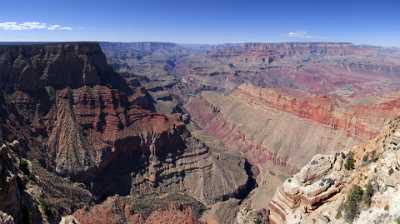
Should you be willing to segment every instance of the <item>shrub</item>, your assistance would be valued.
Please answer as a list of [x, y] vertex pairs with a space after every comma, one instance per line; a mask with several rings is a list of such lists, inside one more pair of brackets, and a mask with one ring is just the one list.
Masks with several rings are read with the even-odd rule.
[[48, 204], [45, 200], [41, 199], [40, 201], [39, 199], [39, 203], [42, 209], [48, 218], [53, 219], [55, 216], [56, 218], [57, 212], [56, 208], [53, 207]]
[[257, 216], [256, 221], [255, 219], [255, 224], [263, 224], [264, 223], [261, 217]]
[[346, 157], [345, 163], [344, 165], [346, 170], [353, 170], [355, 167], [354, 153], [353, 152], [349, 152], [349, 153]]
[[20, 162], [19, 167], [24, 174], [28, 176], [30, 175], [29, 162], [27, 160], [23, 159], [21, 159]]
[[363, 196], [363, 200], [365, 204], [369, 207], [371, 205], [372, 197], [374, 193], [374, 190], [372, 185], [369, 181], [365, 188], [365, 191]]
[[360, 186], [356, 185], [350, 190], [350, 191], [347, 196], [347, 199], [344, 205], [344, 212], [345, 212], [344, 216], [345, 220], [351, 223], [352, 223], [355, 218], [359, 215], [360, 211], [360, 207], [359, 205], [364, 193], [362, 188]]

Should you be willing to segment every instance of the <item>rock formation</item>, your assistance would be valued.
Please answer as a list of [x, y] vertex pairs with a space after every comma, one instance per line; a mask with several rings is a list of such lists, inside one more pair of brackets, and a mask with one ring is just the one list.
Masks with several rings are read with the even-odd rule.
[[[57, 221], [61, 215], [68, 215], [81, 206], [87, 206], [94, 201], [101, 202], [114, 195], [135, 196], [184, 192], [204, 204], [211, 205], [217, 201], [243, 197], [253, 186], [246, 159], [216, 151], [192, 136], [185, 126], [179, 113], [167, 114], [157, 112], [152, 98], [140, 84], [127, 82], [107, 65], [105, 57], [97, 43], [56, 43], [46, 45], [0, 46], [0, 85], [4, 91], [4, 100], [1, 105], [1, 132], [4, 139], [20, 139], [24, 145], [14, 151], [35, 161], [35, 167], [32, 171], [40, 177], [33, 183], [33, 205], [38, 207], [43, 216], [37, 220]], [[0, 203], [0, 209], [12, 215], [17, 224], [23, 222], [17, 199], [7, 199], [13, 206]], [[150, 217], [152, 224], [165, 215], [173, 215], [186, 217], [191, 210], [159, 210]], [[8, 185], [17, 192], [20, 187], [15, 177]], [[65, 186], [58, 186], [50, 181], [65, 178]], [[76, 195], [81, 195], [82, 203], [75, 203]], [[73, 218], [68, 221], [68, 217], [62, 222], [75, 222]], [[18, 193], [4, 195], [10, 198]], [[16, 208], [10, 212], [6, 207]]]
[[14, 224], [14, 219], [12, 218], [13, 217], [5, 213], [0, 211], [0, 223], [3, 224]]
[[[391, 223], [399, 219], [398, 196], [399, 187], [398, 178], [398, 147], [400, 132], [400, 119], [396, 118], [388, 123], [386, 129], [376, 138], [367, 143], [353, 148], [348, 151], [337, 153], [333, 155], [317, 155], [294, 176], [286, 180], [276, 193], [269, 205], [270, 211], [269, 222], [274, 223], [346, 223], [350, 221], [354, 223]], [[348, 207], [354, 187], [359, 185], [363, 196], [356, 201], [359, 205], [352, 210], [353, 207]], [[353, 159], [355, 166], [351, 166]]]
[[[194, 46], [165, 43], [136, 43], [132, 44], [94, 43], [53, 43], [47, 44], [12, 45], [0, 46], [0, 141], [3, 146], [0, 152], [0, 222], [33, 223], [167, 223], [175, 222], [182, 223], [263, 223], [268, 215], [271, 223], [314, 222], [343, 222], [349, 215], [340, 207], [347, 206], [347, 193], [355, 184], [367, 190], [367, 182], [372, 184], [375, 194], [370, 199], [369, 207], [361, 203], [353, 222], [395, 220], [398, 209], [395, 205], [399, 199], [388, 195], [397, 193], [397, 147], [398, 143], [397, 120], [390, 123], [389, 130], [369, 144], [351, 148], [355, 145], [375, 137], [380, 131], [385, 121], [397, 115], [400, 96], [398, 92], [400, 64], [399, 55], [382, 48], [358, 46], [347, 43], [293, 43], [271, 44], [252, 43], [211, 46]], [[291, 175], [278, 190], [271, 201], [272, 194], [281, 181]], [[354, 154], [354, 168], [348, 164], [350, 156]], [[336, 217], [339, 210], [344, 217]]]
[[[126, 79], [138, 79], [151, 89], [150, 93], [154, 98], [166, 100], [155, 107], [170, 111], [179, 111], [184, 113], [186, 122], [194, 129], [201, 129], [206, 135], [195, 135], [205, 141], [212, 141], [224, 151], [238, 152], [259, 168], [257, 175], [258, 188], [247, 197], [251, 203], [249, 211], [242, 214], [253, 214], [252, 209], [258, 210], [266, 207], [276, 187], [287, 177], [299, 171], [314, 155], [338, 152], [374, 138], [381, 130], [385, 122], [398, 115], [398, 94], [400, 60], [399, 56], [388, 49], [369, 46], [359, 46], [348, 43], [279, 43], [275, 44], [253, 43], [193, 47], [184, 45], [154, 44], [128, 44], [122, 45], [108, 43], [102, 45], [109, 61], [118, 70], [124, 73]], [[155, 68], [155, 72], [151, 75], [151, 68]], [[215, 213], [225, 211], [216, 209]], [[214, 221], [219, 219], [211, 216]], [[229, 206], [227, 201], [223, 206]]]
[[30, 181], [33, 177], [31, 175], [28, 161], [16, 155], [15, 152], [20, 145], [19, 141], [14, 141], [10, 143], [6, 142], [1, 142], [0, 151], [0, 172], [1, 176], [0, 181], [1, 185], [0, 192], [0, 222], [5, 224], [18, 223], [32, 223], [30, 222], [38, 223], [42, 219], [41, 214], [34, 198], [29, 190]]

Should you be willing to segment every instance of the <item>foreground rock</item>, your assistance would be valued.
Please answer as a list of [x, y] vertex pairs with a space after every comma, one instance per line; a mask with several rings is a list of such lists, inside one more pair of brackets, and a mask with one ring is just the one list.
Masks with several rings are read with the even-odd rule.
[[0, 212], [0, 223], [3, 224], [14, 224], [14, 219], [9, 215], [1, 211]]
[[[360, 223], [390, 223], [399, 219], [399, 197], [397, 197], [400, 187], [398, 180], [400, 176], [398, 160], [400, 155], [398, 148], [400, 132], [400, 119], [397, 118], [388, 123], [386, 130], [375, 139], [363, 145], [357, 146], [346, 152], [338, 153], [334, 155], [316, 155], [301, 171], [285, 181], [277, 191], [269, 206], [270, 211], [269, 222], [274, 223], [345, 223], [349, 222]], [[353, 200], [355, 189], [360, 189], [362, 197]]]

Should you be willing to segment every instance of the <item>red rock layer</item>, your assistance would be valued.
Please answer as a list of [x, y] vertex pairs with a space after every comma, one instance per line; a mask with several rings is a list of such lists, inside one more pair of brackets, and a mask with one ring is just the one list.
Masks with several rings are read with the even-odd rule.
[[296, 115], [300, 117], [309, 119], [329, 126], [334, 129], [344, 129], [349, 136], [355, 136], [362, 139], [369, 139], [375, 136], [378, 132], [368, 126], [363, 120], [358, 117], [356, 112], [351, 111], [343, 111], [340, 107], [338, 100], [332, 97], [326, 96], [309, 95], [304, 93], [297, 92], [297, 95], [286, 93], [276, 89], [272, 89], [258, 88], [254, 86], [246, 85], [241, 85], [237, 90], [240, 94], [244, 94], [248, 97], [253, 98], [258, 101], [261, 101], [277, 109], [285, 111]]
[[133, 201], [129, 200], [126, 198], [117, 197], [107, 198], [105, 202], [87, 209], [80, 209], [73, 214], [74, 218], [81, 224], [89, 224], [93, 223], [100, 224], [117, 224], [122, 222], [129, 224], [201, 224], [199, 222], [193, 213], [191, 207], [183, 208], [179, 208], [179, 206], [172, 204], [168, 207], [151, 211], [150, 214], [137, 213], [133, 205]]
[[[164, 152], [148, 152], [150, 144], [159, 144], [160, 136], [169, 135], [181, 129], [183, 125], [178, 116], [169, 116], [152, 112], [146, 108], [149, 104], [144, 90], [140, 88], [136, 89], [132, 95], [127, 95], [124, 93], [110, 88], [106, 86], [95, 86], [93, 87], [85, 86], [77, 89], [71, 89], [67, 88], [57, 92], [57, 106], [53, 108], [48, 120], [50, 126], [48, 130], [51, 134], [48, 142], [50, 153], [58, 155], [55, 159], [57, 164], [60, 160], [63, 164], [63, 174], [70, 173], [75, 173], [75, 169], [80, 170], [79, 166], [87, 165], [86, 171], [95, 164], [105, 166], [113, 160], [113, 154], [109, 154], [109, 151], [113, 152], [121, 150], [126, 147], [120, 144], [127, 139], [136, 137], [138, 143], [129, 150], [144, 150], [140, 153], [151, 154]], [[74, 158], [83, 151], [87, 151], [79, 157], [81, 158]], [[68, 151], [75, 150], [75, 153], [67, 152], [62, 152], [66, 150]], [[156, 150], [161, 150], [158, 146]]]
[[345, 131], [349, 136], [353, 136], [365, 140], [371, 139], [378, 134], [380, 129], [384, 124], [385, 119], [389, 119], [395, 117], [400, 111], [400, 98], [390, 99], [386, 101], [352, 105], [344, 100], [333, 96], [324, 96], [312, 95], [301, 92], [291, 90], [284, 91], [284, 90], [260, 88], [249, 85], [242, 85], [236, 90], [239, 94], [243, 94], [250, 98], [254, 98], [254, 100], [263, 102], [273, 107], [296, 115], [300, 117], [312, 120], [329, 126], [334, 129], [340, 129]]
[[228, 120], [220, 113], [218, 107], [212, 105], [205, 99], [201, 97], [196, 97], [191, 99], [185, 107], [200, 127], [204, 128], [207, 132], [219, 139], [227, 146], [227, 149], [234, 150], [238, 150], [246, 155], [246, 156], [252, 163], [260, 165], [265, 164], [266, 161], [272, 161], [276, 165], [285, 167], [289, 170], [294, 171], [296, 168], [287, 163], [288, 158], [279, 157], [278, 153], [272, 151], [254, 142], [245, 135], [235, 123]]

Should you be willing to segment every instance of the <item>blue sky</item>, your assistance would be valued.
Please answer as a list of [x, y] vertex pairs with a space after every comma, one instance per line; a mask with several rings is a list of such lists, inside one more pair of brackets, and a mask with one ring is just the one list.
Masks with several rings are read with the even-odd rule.
[[346, 41], [361, 44], [368, 44], [400, 47], [400, 0], [272, 0], [166, 0], [114, 0], [110, 1], [98, 0], [36, 0], [32, 1], [20, 0], [10, 0], [1, 2], [0, 13], [0, 41], [121, 41], [125, 42], [136, 41], [160, 41], [184, 43], [211, 43], [256, 42], [303, 41]]

